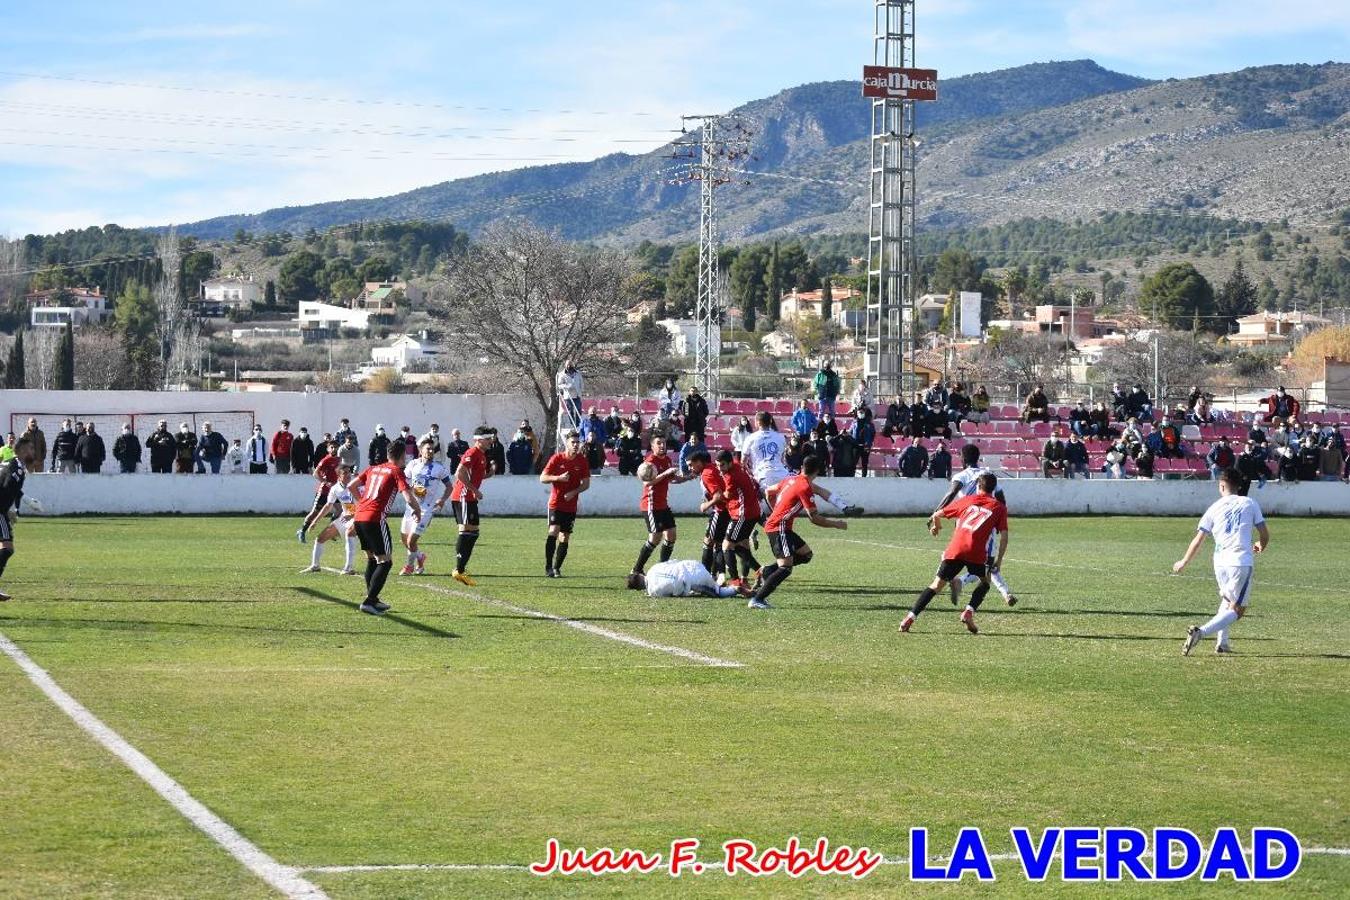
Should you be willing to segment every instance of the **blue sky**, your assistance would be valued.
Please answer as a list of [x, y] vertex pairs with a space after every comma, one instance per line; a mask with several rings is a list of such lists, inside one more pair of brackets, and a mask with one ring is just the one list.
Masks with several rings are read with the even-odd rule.
[[[114, 222], [125, 225], [158, 224], [357, 196], [379, 196], [476, 173], [653, 148], [667, 140], [681, 113], [717, 112], [804, 82], [856, 77], [871, 53], [871, 0], [791, 0], [778, 4], [740, 0], [564, 4], [517, 0], [513, 3], [352, 3], [345, 0], [242, 0], [228, 4], [65, 2], [0, 7], [0, 237]], [[1290, 0], [1274, 7], [1248, 0], [1097, 0], [1016, 2], [918, 0], [917, 62], [947, 77], [1054, 59], [1092, 58], [1110, 69], [1151, 77], [1183, 77], [1272, 63], [1346, 61], [1350, 44], [1350, 2]]]

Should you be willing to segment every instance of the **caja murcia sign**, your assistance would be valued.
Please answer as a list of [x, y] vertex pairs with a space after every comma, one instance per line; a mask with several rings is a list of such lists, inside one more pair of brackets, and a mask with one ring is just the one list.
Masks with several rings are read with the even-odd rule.
[[872, 65], [863, 67], [863, 97], [887, 99], [891, 98], [928, 101], [937, 100], [937, 71], [929, 69], [899, 68]]

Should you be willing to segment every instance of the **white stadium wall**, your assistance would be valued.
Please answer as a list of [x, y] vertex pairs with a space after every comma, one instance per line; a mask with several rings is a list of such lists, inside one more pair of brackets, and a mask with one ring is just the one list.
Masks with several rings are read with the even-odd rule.
[[[30, 475], [25, 495], [37, 499], [44, 515], [101, 514], [202, 514], [225, 513], [300, 514], [313, 502], [314, 480], [311, 476], [245, 475]], [[1062, 514], [1127, 515], [1199, 515], [1218, 495], [1212, 481], [1175, 481], [1047, 480], [1032, 478], [1002, 480], [1012, 515]], [[927, 515], [946, 490], [943, 482], [892, 478], [824, 479], [820, 482], [877, 515]], [[1338, 483], [1270, 484], [1252, 493], [1269, 516], [1350, 516], [1350, 486]], [[532, 476], [494, 476], [484, 483], [483, 513], [488, 516], [544, 516], [547, 489]], [[636, 516], [639, 483], [635, 478], [618, 476], [612, 470], [593, 479], [591, 490], [582, 497], [581, 514]], [[673, 486], [669, 495], [677, 513], [695, 514], [702, 495], [697, 483]]]

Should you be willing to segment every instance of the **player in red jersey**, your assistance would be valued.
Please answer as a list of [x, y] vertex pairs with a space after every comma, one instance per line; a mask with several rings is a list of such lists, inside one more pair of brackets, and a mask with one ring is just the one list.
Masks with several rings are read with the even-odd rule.
[[735, 460], [733, 451], [723, 449], [717, 457], [717, 467], [722, 480], [722, 494], [726, 502], [728, 522], [723, 544], [723, 553], [730, 586], [740, 587], [744, 579], [738, 574], [737, 559], [743, 564], [745, 578], [760, 571], [760, 565], [753, 555], [750, 544], [755, 529], [761, 522], [762, 505], [759, 496], [759, 488], [753, 477]]
[[401, 493], [414, 515], [420, 518], [421, 510], [417, 498], [407, 483], [402, 466], [405, 447], [401, 442], [391, 442], [387, 461], [367, 468], [346, 485], [355, 494], [361, 494], [353, 515], [353, 529], [368, 559], [365, 577], [367, 588], [366, 598], [359, 608], [364, 614], [383, 615], [390, 606], [380, 601], [379, 596], [392, 567], [392, 544], [386, 517], [395, 493]]
[[668, 492], [670, 485], [690, 480], [690, 476], [682, 476], [666, 453], [666, 438], [657, 434], [652, 438], [651, 451], [644, 459], [638, 470], [638, 476], [643, 485], [639, 507], [647, 521], [648, 537], [641, 549], [631, 573], [640, 575], [644, 574], [645, 567], [659, 540], [661, 547], [660, 562], [667, 562], [672, 555], [676, 538], [676, 522], [668, 501]]
[[702, 564], [715, 579], [721, 576], [729, 580], [726, 570], [723, 546], [729, 522], [725, 488], [720, 470], [712, 464], [712, 459], [708, 451], [696, 451], [688, 456], [686, 461], [690, 472], [699, 478], [704, 491], [704, 499], [699, 509], [709, 517], [703, 541]]
[[821, 474], [824, 466], [820, 458], [813, 455], [805, 460], [801, 474], [789, 478], [780, 484], [773, 510], [764, 527], [776, 560], [762, 570], [760, 581], [748, 603], [750, 609], [770, 609], [767, 598], [791, 573], [794, 565], [805, 565], [812, 560], [813, 554], [809, 546], [793, 531], [792, 526], [797, 516], [803, 513], [807, 514], [811, 522], [819, 527], [847, 529], [847, 522], [841, 519], [832, 519], [820, 515], [815, 508], [814, 479]]
[[[900, 625], [901, 632], [908, 632], [916, 618], [936, 594], [965, 569], [980, 579], [959, 619], [971, 634], [979, 633], [973, 618], [990, 587], [989, 571], [1000, 567], [1008, 546], [1008, 523], [1006, 506], [993, 496], [997, 486], [997, 477], [988, 471], [976, 478], [977, 493], [958, 499], [935, 511], [928, 521], [930, 533], [936, 536], [940, 533], [942, 518], [957, 518], [955, 529], [933, 581], [920, 595]], [[997, 556], [991, 565], [988, 560], [988, 548], [991, 536], [996, 529], [999, 534]]]
[[317, 484], [317, 491], [312, 507], [297, 532], [297, 538], [301, 544], [306, 542], [307, 531], [329, 505], [329, 492], [338, 480], [341, 461], [337, 455], [337, 442], [330, 441], [324, 445], [327, 453], [315, 463], [314, 474]]
[[452, 510], [459, 527], [456, 545], [456, 565], [452, 578], [468, 586], [473, 586], [477, 583], [467, 574], [467, 565], [479, 535], [479, 503], [483, 495], [480, 484], [491, 474], [491, 465], [487, 453], [494, 436], [489, 426], [478, 426], [473, 434], [473, 446], [463, 453], [456, 470], [451, 497]]
[[548, 533], [545, 546], [546, 576], [552, 578], [561, 577], [561, 567], [567, 555], [571, 534], [578, 509], [579, 494], [590, 488], [590, 468], [577, 430], [569, 430], [564, 435], [564, 451], [551, 455], [538, 480], [551, 488], [548, 503]]

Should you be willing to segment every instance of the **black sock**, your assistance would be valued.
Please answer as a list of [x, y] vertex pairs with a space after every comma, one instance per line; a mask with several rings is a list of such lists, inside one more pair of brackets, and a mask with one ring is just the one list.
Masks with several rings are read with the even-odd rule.
[[755, 593], [755, 597], [760, 600], [765, 600], [792, 572], [792, 567], [783, 567], [773, 566], [773, 571], [765, 574], [763, 581], [759, 588]]
[[727, 570], [726, 558], [720, 545], [713, 547], [714, 560], [713, 561], [713, 570], [714, 574], [728, 571]]
[[478, 537], [478, 532], [465, 531], [458, 535], [456, 546], [456, 572], [465, 572], [475, 544]]
[[990, 589], [991, 584], [989, 580], [985, 579], [975, 588], [970, 597], [968, 604], [972, 609], [978, 609]]
[[557, 543], [557, 536], [550, 533], [546, 540], [545, 549], [546, 569], [553, 569], [553, 559], [554, 553]]
[[761, 568], [749, 547], [739, 545], [736, 549], [745, 571], [747, 577]]
[[561, 572], [561, 568], [568, 552], [569, 542], [559, 542], [554, 560], [553, 568], [557, 572]]
[[709, 545], [705, 545], [702, 552], [701, 562], [705, 569], [711, 574], [715, 574], [717, 570], [714, 568], [715, 558], [715, 550]]
[[366, 569], [364, 575], [364, 579], [368, 589], [368, 593], [378, 564], [374, 557], [368, 556]]
[[14, 554], [14, 550], [11, 548], [0, 548], [0, 574], [1, 576], [9, 560]]
[[911, 611], [915, 615], [921, 613], [935, 595], [935, 591], [931, 588], [925, 588], [916, 601]]
[[633, 569], [634, 573], [643, 573], [647, 563], [655, 549], [655, 546], [650, 539], [643, 544]]
[[739, 578], [736, 551], [723, 553], [726, 574], [730, 580], [735, 580]]
[[661, 545], [660, 554], [660, 561], [664, 563], [670, 559], [673, 553], [674, 546], [675, 546], [673, 542], [665, 542], [663, 541]]
[[367, 598], [368, 602], [377, 601], [393, 565], [392, 560], [383, 562], [375, 564], [375, 568], [370, 580]]

